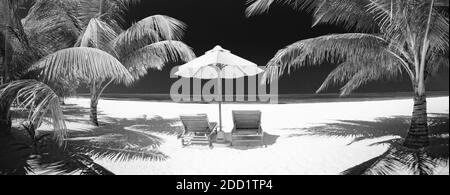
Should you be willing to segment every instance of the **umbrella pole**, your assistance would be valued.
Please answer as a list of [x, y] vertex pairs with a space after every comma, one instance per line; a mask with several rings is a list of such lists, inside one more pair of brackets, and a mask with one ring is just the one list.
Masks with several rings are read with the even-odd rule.
[[217, 143], [225, 143], [226, 141], [225, 133], [223, 132], [222, 121], [222, 80], [219, 76], [218, 80], [219, 86], [219, 120], [219, 132], [217, 133], [216, 140]]
[[223, 131], [222, 124], [222, 79], [219, 75], [218, 81], [219, 87], [219, 123], [220, 127], [219, 128], [221, 133]]
[[222, 104], [220, 100], [219, 102], [219, 117], [220, 129], [221, 133], [223, 131], [222, 126]]

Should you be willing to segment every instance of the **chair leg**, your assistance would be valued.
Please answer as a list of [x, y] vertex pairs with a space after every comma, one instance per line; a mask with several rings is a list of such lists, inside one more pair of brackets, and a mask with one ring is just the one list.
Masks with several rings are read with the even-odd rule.
[[264, 137], [261, 137], [261, 145], [262, 147], [266, 147], [268, 146], [264, 144]]
[[209, 139], [209, 145], [210, 149], [213, 149], [213, 143], [211, 137]]

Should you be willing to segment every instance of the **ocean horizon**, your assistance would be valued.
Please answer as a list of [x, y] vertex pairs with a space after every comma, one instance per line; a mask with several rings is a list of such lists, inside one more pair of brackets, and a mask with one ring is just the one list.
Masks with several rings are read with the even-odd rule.
[[[335, 102], [364, 101], [372, 101], [398, 99], [408, 99], [413, 97], [413, 92], [387, 92], [383, 93], [356, 93], [346, 96], [341, 96], [337, 93], [309, 94], [278, 94], [278, 104], [301, 103], [312, 103]], [[106, 93], [102, 95], [101, 99], [114, 100], [138, 101], [169, 102], [174, 102], [170, 94], [142, 93]], [[256, 101], [249, 101], [250, 95], [224, 95], [224, 103], [242, 103], [248, 104], [259, 103], [257, 104], [266, 103], [271, 103], [266, 99], [275, 97], [273, 95], [262, 95], [261, 98], [256, 94]], [[432, 91], [427, 93], [427, 97], [444, 97], [449, 96], [449, 91]], [[192, 101], [184, 101], [179, 103], [217, 103], [215, 102], [203, 101], [194, 101], [194, 97], [198, 100], [200, 97], [191, 95]], [[75, 97], [87, 98], [91, 96], [87, 93], [79, 93]], [[181, 95], [173, 97], [181, 97]]]

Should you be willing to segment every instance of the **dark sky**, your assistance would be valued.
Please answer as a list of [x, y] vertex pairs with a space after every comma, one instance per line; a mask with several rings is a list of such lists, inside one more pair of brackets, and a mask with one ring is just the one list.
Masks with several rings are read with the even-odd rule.
[[[171, 16], [185, 22], [188, 26], [185, 37], [183, 41], [194, 49], [197, 56], [202, 55], [216, 45], [220, 45], [236, 54], [264, 66], [274, 55], [280, 49], [299, 40], [335, 33], [344, 32], [341, 28], [330, 26], [320, 26], [311, 28], [311, 18], [310, 14], [293, 11], [289, 7], [279, 6], [274, 7], [268, 14], [249, 18], [245, 17], [246, 0], [147, 0], [136, 6], [130, 10], [128, 18], [130, 22], [139, 20], [152, 15], [159, 14]], [[332, 64], [320, 66], [305, 68], [283, 78], [280, 82], [280, 93], [313, 93], [320, 85], [327, 75], [334, 67]], [[169, 93], [170, 85], [177, 80], [169, 79], [170, 64], [163, 72], [152, 71], [144, 78], [129, 88], [114, 86], [106, 91], [112, 93]], [[400, 79], [393, 82], [382, 82], [369, 85], [358, 91], [365, 92], [390, 91], [410, 91], [410, 85], [408, 79]], [[430, 84], [429, 90], [448, 90], [448, 70]], [[338, 92], [337, 88], [328, 92]]]

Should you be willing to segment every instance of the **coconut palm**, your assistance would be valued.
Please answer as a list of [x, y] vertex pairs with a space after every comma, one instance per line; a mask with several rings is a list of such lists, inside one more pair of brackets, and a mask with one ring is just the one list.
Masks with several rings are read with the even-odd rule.
[[7, 133], [11, 128], [11, 117], [10, 110], [12, 102], [20, 102], [17, 107], [18, 109], [28, 111], [27, 122], [28, 120], [33, 128], [29, 130], [35, 135], [38, 127], [44, 122], [49, 122], [53, 125], [54, 131], [54, 136], [60, 144], [63, 142], [66, 135], [66, 128], [62, 111], [59, 102], [59, 98], [51, 88], [45, 84], [41, 82], [33, 80], [19, 80], [21, 81], [16, 81], [0, 86], [0, 100], [2, 100], [2, 107], [8, 108], [1, 112], [2, 118], [7, 118], [8, 120], [1, 123], [2, 133]]
[[448, 67], [449, 30], [448, 7], [448, 0], [333, 0], [252, 0], [246, 12], [250, 16], [268, 11], [271, 5], [275, 3], [281, 3], [286, 4], [298, 10], [306, 10], [312, 13], [314, 17], [314, 25], [325, 23], [339, 25], [354, 33], [335, 34], [299, 41], [279, 51], [269, 63], [266, 75], [269, 80], [274, 79], [285, 73], [285, 69], [299, 68], [309, 65], [318, 65], [328, 62], [339, 64], [337, 68], [331, 72], [317, 92], [323, 91], [333, 84], [346, 83], [341, 90], [341, 95], [347, 95], [361, 86], [369, 82], [379, 80], [387, 80], [400, 77], [404, 72], [408, 75], [411, 81], [414, 92], [414, 110], [408, 135], [404, 143], [409, 148], [422, 148], [429, 144], [427, 120], [426, 93], [426, 82], [443, 67]]
[[[23, 109], [30, 109], [39, 104], [40, 100], [39, 96], [27, 96], [29, 102], [36, 101], [32, 103], [24, 103], [21, 96], [14, 96], [15, 93], [23, 88], [30, 90], [34, 89], [43, 97], [40, 90], [33, 83], [26, 80], [19, 80], [28, 77], [39, 78], [35, 75], [42, 75], [39, 79], [51, 84], [64, 80], [74, 81], [78, 80], [85, 81], [98, 80], [129, 84], [135, 79], [130, 72], [142, 76], [146, 70], [139, 67], [155, 65], [140, 64], [134, 67], [136, 71], [129, 71], [117, 58], [115, 52], [110, 51], [113, 55], [99, 49], [86, 47], [69, 48], [76, 44], [81, 34], [89, 30], [84, 24], [89, 25], [88, 15], [79, 10], [88, 8], [81, 6], [82, 1], [74, 0], [63, 1], [51, 0], [36, 0], [30, 10], [26, 18], [15, 24], [7, 24], [3, 28], [9, 31], [1, 31], [6, 44], [2, 44], [2, 56], [9, 55], [7, 63], [9, 66], [8, 75], [18, 75], [9, 79], [10, 83], [2, 87], [1, 106], [1, 130], [11, 130], [11, 116], [10, 111], [12, 102], [17, 99], [25, 105]], [[87, 149], [90, 147], [84, 147], [85, 152], [90, 154], [94, 152], [96, 156], [111, 155], [129, 158], [154, 159], [158, 157], [155, 153], [141, 151], [108, 149]], [[159, 62], [163, 60], [153, 53], [145, 54], [140, 55], [154, 62]], [[144, 48], [142, 52], [149, 51], [161, 45], [172, 45], [167, 41]], [[58, 115], [46, 115], [55, 118], [48, 120], [61, 122], [62, 117]], [[48, 121], [43, 118], [36, 117], [28, 119], [28, 121]], [[2, 3], [9, 3], [7, 9], [16, 1], [1, 0]], [[34, 81], [42, 87], [50, 88], [42, 82]], [[39, 127], [37, 123], [28, 126], [35, 130]], [[147, 40], [135, 40], [135, 46]], [[123, 38], [122, 42], [126, 45], [128, 39], [132, 37]], [[20, 21], [18, 15], [14, 14], [14, 21]], [[46, 106], [42, 104], [39, 108], [44, 111]], [[59, 70], [51, 70], [50, 67], [59, 67]], [[89, 44], [98, 42], [87, 39]], [[115, 26], [115, 22], [108, 21], [111, 26]], [[168, 28], [158, 27], [163, 32]], [[5, 39], [3, 34], [12, 35]], [[9, 9], [10, 12], [15, 12], [15, 9]], [[45, 116], [31, 114], [29, 116]], [[170, 36], [179, 36], [174, 33]], [[86, 4], [93, 1], [85, 1]], [[175, 45], [180, 43], [173, 41]], [[51, 102], [56, 103], [55, 98]], [[17, 83], [21, 83], [20, 88]], [[31, 74], [35, 72], [40, 74]], [[118, 17], [117, 21], [121, 21]]]
[[[2, 76], [5, 82], [11, 85], [3, 85], [0, 89], [2, 93], [0, 107], [0, 126], [3, 134], [8, 134], [11, 129], [11, 117], [10, 113], [11, 103], [16, 99], [22, 99], [21, 95], [25, 94], [30, 95], [34, 92], [39, 94], [35, 96], [27, 96], [30, 97], [44, 97], [45, 95], [54, 99], [54, 93], [49, 87], [42, 83], [35, 81], [26, 80], [14, 82], [15, 81], [27, 77], [29, 67], [40, 58], [62, 48], [68, 47], [70, 41], [63, 41], [64, 39], [76, 41], [76, 37], [70, 37], [61, 33], [61, 29], [65, 29], [68, 22], [61, 19], [55, 19], [53, 23], [32, 23], [27, 23], [28, 19], [21, 20], [18, 13], [20, 7], [30, 1], [24, 0], [19, 1], [9, 0], [0, 0], [0, 11], [0, 37], [2, 44], [0, 44], [0, 56], [2, 60], [1, 64], [3, 68]], [[43, 106], [49, 106], [51, 110], [56, 109], [53, 100], [39, 105]], [[25, 99], [34, 105], [41, 103], [42, 99]], [[53, 120], [60, 124], [62, 121], [60, 115], [56, 114], [58, 112], [53, 112], [55, 117]], [[35, 122], [41, 121], [35, 116], [45, 116], [40, 114], [34, 115], [33, 113], [34, 118], [30, 121]], [[52, 45], [52, 47], [42, 47], [45, 45]], [[41, 111], [48, 108], [40, 107]], [[28, 106], [31, 104], [25, 104], [21, 106]], [[28, 93], [23, 92], [26, 89]], [[61, 128], [56, 128], [57, 131]]]
[[[55, 3], [51, 4], [50, 1], [45, 1], [37, 0], [30, 9], [28, 14], [25, 18], [21, 19], [18, 12], [20, 7], [35, 1], [29, 0], [16, 1], [10, 0], [1, 0], [0, 6], [2, 10], [0, 17], [5, 18], [0, 24], [0, 38], [4, 44], [0, 44], [0, 55], [3, 60], [2, 64], [4, 77], [6, 82], [18, 80], [24, 77], [31, 65], [41, 58], [57, 51], [63, 49], [73, 46], [76, 42], [81, 30], [77, 29], [73, 24], [72, 14], [70, 11], [66, 11], [61, 3]], [[41, 13], [48, 13], [45, 15]]]
[[[97, 117], [97, 107], [100, 96], [109, 85], [114, 82], [119, 83], [122, 81], [129, 84], [147, 74], [147, 70], [151, 68], [156, 69], [162, 69], [166, 63], [179, 60], [188, 61], [194, 57], [192, 50], [186, 45], [179, 41], [182, 37], [185, 26], [182, 22], [167, 16], [157, 15], [148, 17], [134, 24], [127, 30], [123, 30], [123, 15], [131, 4], [139, 2], [135, 0], [98, 0], [94, 1], [80, 0], [74, 0], [69, 2], [77, 2], [76, 7], [77, 10], [73, 16], [78, 21], [77, 25], [82, 26], [82, 31], [75, 46], [79, 48], [73, 48], [63, 51], [54, 53], [38, 63], [34, 68], [44, 68], [42, 75], [49, 81], [54, 81], [63, 78], [68, 78], [81, 79], [89, 86], [91, 97], [91, 113], [90, 117], [93, 124], [99, 125]], [[85, 54], [99, 54], [88, 48], [94, 48], [99, 49], [110, 55], [109, 57], [115, 58], [122, 66], [122, 68], [112, 68], [108, 70], [116, 72], [103, 72], [105, 67], [100, 71], [101, 67], [97, 67], [107, 58], [100, 58], [92, 56], [98, 63], [90, 63], [93, 61], [85, 61], [84, 66], [78, 66], [74, 69], [70, 69], [72, 65]]]

